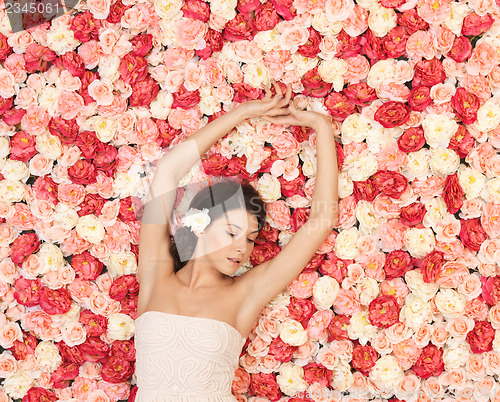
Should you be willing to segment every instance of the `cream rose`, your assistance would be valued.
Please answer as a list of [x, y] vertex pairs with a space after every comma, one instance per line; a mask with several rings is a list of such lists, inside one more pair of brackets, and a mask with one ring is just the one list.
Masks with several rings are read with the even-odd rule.
[[369, 277], [365, 277], [357, 287], [360, 292], [360, 296], [359, 296], [361, 304], [367, 307], [373, 299], [374, 300], [378, 295], [380, 291], [378, 283], [375, 279]]
[[412, 293], [426, 301], [427, 301], [433, 298], [437, 292], [439, 287], [436, 282], [426, 283], [423, 279], [423, 273], [419, 270], [415, 269], [409, 271], [405, 273], [405, 280], [406, 284]]
[[465, 309], [466, 304], [466, 300], [464, 296], [452, 289], [440, 289], [435, 298], [435, 303], [438, 310], [442, 313], [445, 318], [456, 318], [460, 317]]
[[313, 285], [313, 302], [318, 310], [323, 310], [331, 308], [336, 298], [340, 288], [340, 286], [337, 280], [328, 275], [324, 275], [319, 278]]
[[376, 157], [376, 155], [370, 152], [365, 152], [357, 157], [352, 163], [351, 166], [346, 170], [350, 178], [355, 181], [364, 181], [377, 172], [378, 168], [378, 163]]
[[377, 218], [375, 210], [373, 203], [365, 200], [359, 200], [356, 209], [356, 217], [360, 224], [360, 231], [365, 234], [374, 235], [380, 227], [380, 219]]
[[487, 181], [481, 193], [481, 197], [487, 201], [487, 202], [491, 202], [495, 203], [500, 204], [500, 179], [498, 176]]
[[3, 179], [5, 180], [0, 180], [0, 201], [13, 203], [14, 202], [18, 202], [23, 200], [25, 193], [25, 186], [22, 182], [15, 180]]
[[58, 224], [64, 228], [70, 230], [75, 227], [79, 219], [78, 213], [71, 207], [67, 204], [63, 202], [59, 202], [54, 208], [53, 216], [54, 222]]
[[354, 382], [354, 378], [351, 369], [350, 365], [346, 362], [340, 361], [333, 370], [333, 374], [331, 384], [334, 389], [342, 392], [347, 390], [351, 387]]
[[411, 152], [407, 154], [407, 158], [406, 165], [404, 171], [404, 175], [408, 176], [409, 180], [413, 180], [416, 178], [420, 180], [425, 180], [430, 174], [429, 168], [430, 156], [430, 152], [427, 148], [422, 148], [415, 152]]
[[3, 385], [3, 389], [11, 398], [16, 399], [20, 399], [24, 397], [27, 393], [30, 388], [35, 384], [35, 380], [31, 372], [27, 370], [20, 369], [16, 373], [9, 377], [4, 380]]
[[433, 318], [432, 311], [430, 304], [428, 301], [421, 298], [412, 293], [405, 298], [405, 304], [402, 308], [400, 312], [400, 320], [404, 322], [409, 327], [415, 330], [423, 324], [431, 322]]
[[458, 123], [444, 114], [427, 114], [422, 121], [422, 126], [427, 143], [433, 148], [440, 146], [444, 148], [448, 147], [450, 139], [456, 132], [458, 127]]
[[396, 27], [397, 23], [397, 15], [393, 8], [386, 8], [376, 2], [370, 10], [368, 18], [368, 25], [369, 27], [377, 37], [382, 37], [386, 35], [392, 28]]
[[431, 148], [430, 152], [431, 156], [430, 165], [431, 169], [434, 173], [443, 177], [449, 175], [453, 173], [457, 170], [460, 165], [460, 158], [458, 154], [452, 149], [440, 147]]
[[72, 51], [78, 46], [81, 42], [75, 39], [73, 30], [60, 26], [54, 29], [49, 29], [46, 34], [46, 43], [48, 47], [59, 55], [61, 55], [67, 52]]
[[490, 131], [496, 128], [500, 123], [500, 104], [496, 103], [495, 99], [491, 98], [481, 105], [477, 113], [477, 119], [471, 126], [479, 131], [484, 132]]
[[52, 85], [47, 85], [42, 88], [38, 97], [38, 101], [39, 105], [47, 110], [51, 115], [55, 115], [55, 114], [58, 109], [58, 99], [63, 90]]
[[35, 143], [35, 147], [38, 152], [50, 159], [57, 159], [61, 155], [62, 151], [62, 144], [60, 140], [57, 136], [52, 135], [47, 129], [46, 131], [36, 135]]
[[341, 231], [336, 238], [335, 245], [335, 253], [339, 258], [344, 259], [356, 259], [360, 257], [360, 252], [357, 246], [360, 235], [359, 231], [355, 227], [351, 227], [351, 228]]
[[404, 373], [397, 361], [392, 355], [385, 355], [380, 358], [375, 364], [375, 365], [370, 372], [369, 377], [375, 384], [381, 388], [386, 389], [392, 390], [396, 389], [404, 377]]
[[112, 251], [107, 262], [107, 266], [108, 272], [112, 278], [114, 278], [125, 275], [134, 274], [137, 272], [137, 264], [135, 254], [129, 251], [121, 252], [114, 252]]
[[304, 371], [302, 367], [298, 365], [291, 362], [285, 362], [280, 365], [279, 369], [279, 373], [276, 377], [276, 379], [281, 391], [287, 395], [291, 396], [300, 392], [304, 391], [308, 388], [308, 384], [304, 379]]
[[137, 165], [132, 165], [128, 171], [122, 172], [117, 171], [115, 174], [115, 180], [113, 185], [115, 192], [119, 194], [114, 196], [119, 196], [119, 198], [125, 198], [129, 196], [137, 196], [140, 198], [146, 191], [140, 175], [141, 168]]
[[7, 159], [3, 165], [0, 171], [6, 179], [15, 180], [19, 180], [23, 182], [26, 182], [30, 175], [29, 169], [26, 163], [18, 160]]
[[243, 67], [244, 77], [244, 82], [254, 87], [260, 87], [261, 84], [265, 82], [269, 82], [271, 74], [267, 66], [263, 63], [262, 59], [257, 62], [252, 62], [248, 63]]
[[63, 255], [60, 248], [56, 244], [46, 242], [41, 245], [40, 249], [37, 254], [38, 254], [40, 269], [40, 274], [44, 274], [50, 271], [59, 271], [63, 267], [64, 261]]
[[323, 81], [334, 84], [334, 91], [341, 91], [344, 85], [344, 80], [343, 75], [348, 71], [348, 65], [346, 61], [342, 59], [337, 58], [333, 58], [329, 60], [322, 60], [318, 67], [318, 73], [323, 80]]
[[360, 344], [364, 345], [372, 339], [377, 333], [378, 329], [370, 323], [368, 316], [369, 313], [367, 309], [366, 310], [362, 310], [352, 315], [347, 331], [350, 339], [359, 339]]
[[107, 334], [110, 339], [117, 340], [127, 340], [131, 338], [134, 334], [135, 324], [134, 326], [134, 321], [129, 315], [121, 313], [111, 314], [108, 318], [108, 323]]
[[62, 358], [59, 351], [58, 347], [51, 341], [42, 341], [38, 343], [35, 349], [35, 355], [38, 368], [39, 367], [45, 369], [50, 372], [53, 372], [62, 362]]
[[295, 320], [291, 319], [286, 319], [282, 324], [280, 331], [280, 336], [283, 341], [288, 344], [294, 346], [299, 346], [304, 344], [308, 340], [306, 329], [305, 331], [301, 323]]
[[253, 40], [257, 45], [263, 52], [269, 52], [279, 45], [279, 41], [280, 35], [275, 28], [271, 30], [260, 31], [255, 35]]
[[259, 194], [263, 201], [267, 203], [276, 201], [280, 198], [281, 194], [281, 185], [278, 179], [274, 177], [268, 173], [264, 173], [257, 181], [257, 190]]
[[486, 183], [486, 177], [480, 172], [471, 166], [466, 166], [462, 164], [458, 170], [458, 180], [465, 194], [466, 199], [468, 200], [476, 198], [479, 196]]
[[370, 128], [370, 125], [366, 118], [362, 117], [361, 113], [353, 113], [346, 118], [342, 123], [341, 130], [341, 134], [342, 144], [348, 144], [354, 142], [361, 142], [365, 140], [368, 132]]
[[411, 255], [416, 258], [423, 258], [434, 249], [435, 244], [436, 240], [432, 229], [428, 228], [408, 228], [405, 234], [405, 245]]
[[76, 230], [79, 236], [91, 243], [96, 244], [100, 243], [104, 239], [105, 231], [104, 227], [101, 221], [93, 214], [89, 214], [80, 217], [76, 225]]
[[444, 348], [443, 357], [443, 361], [445, 365], [445, 370], [455, 369], [465, 365], [469, 359], [471, 354], [469, 346], [462, 340], [454, 339], [450, 340], [448, 346]]

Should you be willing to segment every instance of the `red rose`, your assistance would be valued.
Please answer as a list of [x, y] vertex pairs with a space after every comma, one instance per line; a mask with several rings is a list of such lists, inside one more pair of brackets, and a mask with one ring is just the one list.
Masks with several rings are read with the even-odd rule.
[[412, 127], [406, 130], [398, 139], [398, 146], [400, 150], [407, 153], [411, 152], [415, 152], [419, 150], [424, 146], [426, 141], [425, 139], [424, 132], [422, 126], [417, 127]]
[[237, 6], [237, 10], [244, 15], [249, 18], [250, 18], [251, 13], [256, 11], [256, 7], [257, 9], [261, 4], [259, 0], [239, 0]]
[[338, 42], [337, 48], [338, 52], [334, 57], [344, 58], [353, 57], [357, 56], [360, 52], [361, 48], [361, 36], [352, 37], [349, 35], [342, 29], [336, 38]]
[[69, 145], [73, 145], [79, 133], [79, 126], [76, 121], [76, 119], [65, 120], [60, 116], [55, 116], [50, 119], [48, 127], [49, 131], [52, 135], [56, 136], [60, 139], [63, 144]]
[[298, 346], [293, 346], [286, 343], [278, 336], [272, 340], [268, 347], [268, 354], [274, 357], [277, 361], [284, 362], [290, 362], [293, 357], [294, 352], [298, 349]]
[[489, 14], [485, 14], [484, 16], [480, 16], [474, 11], [465, 17], [463, 23], [461, 33], [466, 36], [477, 36], [481, 35], [485, 32], [492, 26], [494, 22], [494, 18]]
[[406, 43], [410, 35], [409, 35], [404, 27], [399, 25], [390, 30], [388, 34], [382, 38], [382, 45], [386, 53], [389, 58], [397, 58], [402, 56], [406, 54]]
[[461, 229], [459, 235], [462, 242], [466, 247], [473, 251], [479, 251], [482, 243], [486, 240], [488, 236], [485, 231], [480, 222], [480, 218], [475, 218], [471, 219], [463, 219], [460, 221], [461, 225]]
[[376, 298], [370, 302], [369, 307], [369, 320], [371, 324], [378, 327], [387, 328], [399, 321], [399, 306], [395, 297], [391, 295], [383, 295]]
[[373, 180], [373, 185], [381, 192], [385, 195], [394, 198], [398, 199], [403, 194], [406, 189], [408, 185], [408, 181], [406, 177], [399, 173], [393, 171], [383, 170], [378, 171], [372, 176]]
[[323, 365], [319, 363], [315, 362], [311, 362], [303, 366], [304, 374], [303, 379], [309, 384], [319, 383], [323, 387], [328, 387], [332, 379], [333, 371], [328, 369]]
[[369, 29], [363, 34], [361, 42], [362, 47], [361, 54], [365, 54], [370, 60], [372, 65], [380, 59], [387, 59], [387, 55], [385, 49], [383, 45], [383, 39], [378, 37]]
[[438, 250], [434, 250], [427, 254], [423, 260], [420, 269], [423, 275], [424, 282], [429, 283], [433, 282], [436, 280], [444, 262], [444, 253]]
[[137, 280], [135, 275], [123, 275], [114, 280], [110, 287], [109, 292], [110, 297], [115, 300], [120, 301], [124, 299], [129, 294], [137, 294], [139, 291], [139, 284]]
[[181, 10], [183, 13], [183, 17], [190, 18], [201, 21], [208, 24], [210, 17], [210, 5], [202, 0], [186, 0]]
[[381, 0], [381, 5], [386, 8], [397, 8], [406, 3], [406, 0]]
[[402, 223], [408, 226], [413, 226], [417, 225], [422, 222], [425, 215], [426, 211], [425, 205], [420, 202], [414, 202], [410, 204], [401, 208], [400, 214]]
[[148, 72], [145, 79], [137, 81], [132, 85], [132, 93], [129, 98], [129, 106], [138, 106], [149, 107], [150, 103], [155, 99], [158, 93], [160, 88], [158, 82], [152, 78]]
[[423, 18], [419, 16], [416, 8], [412, 8], [401, 13], [397, 13], [398, 19], [398, 25], [404, 26], [410, 35], [411, 35], [419, 30], [427, 30], [429, 25]]
[[39, 292], [40, 300], [40, 306], [43, 310], [49, 314], [63, 314], [67, 312], [71, 309], [71, 296], [68, 290], [64, 288], [55, 289], [51, 289], [43, 285]]
[[384, 266], [385, 276], [386, 274], [386, 279], [392, 279], [398, 277], [403, 277], [405, 273], [413, 268], [414, 262], [411, 256], [406, 251], [402, 250], [395, 250], [387, 254]]
[[255, 374], [251, 374], [250, 391], [258, 396], [267, 398], [272, 401], [278, 401], [281, 397], [281, 392], [276, 380], [276, 377], [274, 373], [259, 373]]
[[103, 380], [112, 383], [118, 383], [126, 381], [133, 373], [134, 369], [134, 364], [126, 360], [122, 357], [116, 356], [110, 356], [107, 360], [102, 366], [101, 375]]
[[420, 86], [418, 87], [414, 87], [410, 92], [408, 103], [411, 110], [414, 111], [420, 112], [424, 110], [432, 103], [432, 99], [430, 96], [430, 88], [426, 86]]
[[312, 272], [317, 270], [321, 265], [326, 257], [326, 254], [321, 254], [315, 253], [313, 256], [306, 265], [302, 271], [303, 272]]
[[314, 67], [314, 68], [305, 73], [301, 79], [301, 81], [305, 89], [302, 93], [305, 96], [310, 96], [318, 98], [324, 98], [328, 92], [330, 92], [332, 88], [333, 83], [327, 83], [323, 81], [318, 73], [318, 67]]
[[252, 27], [257, 31], [262, 31], [271, 30], [277, 25], [280, 20], [280, 18], [277, 12], [274, 8], [271, 2], [266, 2], [260, 5], [260, 1], [256, 0], [257, 5], [258, 3], [257, 9], [253, 8], [255, 11], [255, 17], [252, 21]]
[[460, 119], [466, 124], [470, 124], [474, 123], [477, 119], [477, 112], [480, 106], [479, 98], [474, 94], [468, 92], [464, 87], [459, 87], [454, 94], [451, 99], [451, 103], [457, 114]]
[[58, 197], [58, 185], [50, 176], [46, 175], [47, 176], [39, 177], [37, 178], [32, 186], [32, 189], [38, 199], [42, 199], [50, 202], [57, 206], [58, 202], [59, 202]]
[[8, 44], [8, 38], [4, 34], [0, 34], [0, 61], [4, 62], [6, 58], [13, 52], [13, 48]]
[[281, 250], [281, 249], [277, 244], [269, 242], [265, 242], [267, 243], [255, 244], [253, 251], [250, 258], [250, 263], [254, 266], [258, 265], [262, 263], [275, 257]]
[[98, 194], [87, 193], [83, 201], [78, 205], [80, 209], [76, 212], [80, 217], [85, 215], [94, 214], [98, 217], [101, 213], [102, 208], [106, 201], [105, 199]]
[[13, 357], [17, 360], [26, 360], [28, 355], [34, 355], [38, 342], [37, 338], [31, 334], [27, 333], [23, 331], [21, 336], [23, 337], [22, 341], [14, 340], [13, 346], [7, 349], [12, 352]]
[[495, 337], [495, 331], [492, 326], [490, 322], [484, 321], [475, 321], [474, 329], [467, 333], [466, 339], [470, 346], [473, 353], [482, 353], [491, 351], [493, 348], [492, 344]]
[[102, 272], [104, 265], [100, 260], [93, 256], [87, 251], [85, 251], [80, 254], [74, 254], [71, 260], [71, 265], [75, 272], [76, 277], [85, 280], [95, 280]]
[[184, 86], [184, 84], [182, 84], [178, 91], [173, 94], [173, 100], [172, 108], [180, 107], [184, 109], [189, 109], [197, 105], [200, 101], [200, 95], [198, 90], [188, 91]]
[[293, 0], [271, 0], [273, 7], [281, 17], [286, 20], [292, 20], [296, 15], [297, 14], [295, 9], [293, 6]]
[[431, 376], [439, 376], [444, 370], [444, 363], [442, 358], [443, 354], [443, 350], [430, 343], [422, 349], [416, 363], [412, 367], [413, 372], [419, 377], [423, 379], [427, 379]]
[[222, 175], [229, 161], [229, 159], [217, 153], [213, 153], [206, 158], [202, 159], [202, 165], [203, 171], [207, 174], [213, 175], [217, 176]]
[[14, 126], [20, 124], [23, 116], [26, 114], [27, 110], [25, 109], [20, 108], [16, 107], [14, 107], [10, 109], [5, 111], [2, 115], [2, 119], [7, 125]]
[[[151, 34], [147, 34], [143, 33], [134, 37], [129, 41], [133, 46], [133, 50], [129, 53], [135, 56], [145, 57], [150, 51], [153, 45], [153, 38]], [[200, 0], [187, 0], [190, 1], [199, 1], [208, 7], [207, 3], [205, 3]], [[187, 3], [186, 1], [184, 8]]]
[[295, 208], [291, 216], [290, 222], [291, 224], [291, 232], [295, 233], [308, 219], [310, 215], [310, 208], [302, 207], [297, 207], [299, 208]]
[[78, 159], [74, 164], [70, 166], [67, 170], [68, 175], [72, 182], [76, 184], [81, 184], [85, 185], [95, 183], [97, 175], [97, 171], [94, 165], [89, 161], [85, 159]]
[[183, 129], [176, 129], [171, 126], [167, 121], [154, 118], [154, 121], [158, 128], [159, 132], [159, 136], [155, 140], [158, 145], [162, 148], [166, 148], [176, 137], [181, 135]]
[[15, 280], [14, 285], [14, 291], [13, 295], [17, 302], [22, 305], [29, 307], [35, 306], [39, 304], [39, 291], [42, 285], [41, 278], [31, 279], [27, 279], [21, 276]]
[[353, 191], [354, 198], [357, 202], [362, 199], [367, 201], [372, 202], [380, 192], [373, 183], [373, 178], [369, 178], [364, 181], [353, 181], [354, 188]]
[[291, 318], [299, 322], [303, 322], [309, 319], [313, 315], [315, 311], [315, 307], [311, 300], [298, 298], [291, 296], [290, 301], [288, 308], [289, 314]]
[[38, 252], [40, 245], [40, 241], [36, 233], [31, 232], [27, 233], [24, 233], [16, 237], [11, 244], [10, 255], [12, 262], [18, 266], [21, 266], [24, 261], [32, 254]]
[[69, 51], [60, 56], [58, 60], [66, 70], [68, 70], [73, 76], [77, 77], [82, 78], [85, 72], [85, 64], [81, 56], [77, 53], [73, 51]]
[[267, 147], [266, 149], [271, 151], [271, 154], [265, 159], [261, 162], [261, 168], [257, 171], [260, 173], [265, 173], [263, 172], [269, 173], [275, 161], [280, 159], [275, 148], [271, 147]]
[[47, 389], [40, 387], [34, 387], [29, 389], [26, 395], [22, 398], [22, 402], [37, 402], [41, 401], [46, 402], [58, 401], [59, 399], [55, 393]]
[[98, 337], [87, 337], [84, 343], [77, 345], [81, 352], [83, 357], [86, 361], [93, 362], [100, 362], [108, 357], [110, 348], [108, 344]]
[[463, 197], [464, 193], [458, 179], [456, 171], [455, 173], [446, 177], [445, 182], [443, 193], [442, 192], [442, 197], [447, 206], [448, 210], [452, 215], [459, 211], [463, 204]]
[[463, 125], [459, 124], [457, 130], [451, 139], [449, 143], [448, 148], [455, 150], [461, 159], [466, 158], [466, 157], [474, 147], [475, 143], [475, 139]]
[[132, 222], [137, 220], [138, 213], [142, 206], [142, 202], [138, 197], [132, 196], [128, 196], [128, 197], [120, 199], [120, 205], [118, 215], [117, 217], [121, 220], [125, 222]]
[[98, 337], [106, 332], [108, 323], [106, 317], [102, 315], [93, 313], [90, 309], [84, 309], [80, 314], [79, 321], [84, 325], [88, 337]]
[[80, 88], [77, 92], [81, 95], [84, 101], [84, 104], [87, 105], [91, 103], [96, 101], [89, 95], [88, 91], [88, 87], [92, 81], [99, 78], [99, 74], [89, 70], [85, 70], [85, 71], [82, 78], [81, 79], [81, 84]]
[[4, 113], [12, 107], [13, 103], [13, 97], [8, 98], [4, 98], [0, 96], [0, 114], [2, 114]]
[[410, 116], [410, 109], [405, 103], [396, 101], [390, 101], [381, 105], [376, 111], [374, 116], [374, 120], [378, 122], [386, 128], [391, 128], [399, 126], [407, 122]]
[[500, 301], [500, 276], [496, 276], [487, 278], [482, 276], [481, 278], [482, 290], [482, 296], [486, 303], [492, 306], [496, 304]]
[[360, 82], [355, 84], [351, 84], [344, 88], [342, 92], [349, 100], [356, 105], [361, 106], [366, 106], [370, 105], [373, 100], [377, 99], [377, 95], [375, 89], [370, 87], [366, 82]]
[[269, 222], [266, 222], [263, 227], [259, 233], [258, 237], [256, 238], [256, 242], [257, 244], [261, 244], [267, 242], [269, 242], [274, 243], [278, 241], [279, 233], [278, 229], [274, 228], [275, 227], [270, 226]]
[[332, 118], [338, 121], [342, 121], [346, 119], [350, 115], [356, 112], [356, 107], [346, 96], [341, 93], [337, 92], [330, 92], [325, 99], [324, 104], [327, 109], [331, 114]]
[[439, 83], [443, 83], [446, 78], [446, 74], [443, 66], [440, 60], [436, 58], [432, 58], [434, 59], [428, 60], [424, 59], [416, 63], [414, 69], [414, 76], [412, 82], [412, 87], [417, 87], [422, 85], [431, 87]]
[[64, 341], [56, 342], [56, 345], [60, 351], [62, 358], [64, 362], [72, 362], [80, 366], [85, 362], [83, 354], [78, 345], [70, 347]]
[[240, 103], [249, 100], [261, 99], [265, 96], [264, 91], [258, 88], [253, 87], [243, 82], [241, 83], [236, 83], [232, 84], [232, 86], [234, 93], [233, 101]]
[[20, 130], [13, 135], [10, 139], [10, 152], [9, 159], [25, 162], [29, 161], [34, 155], [38, 153], [35, 146], [36, 144], [35, 137], [28, 133], [22, 130]]
[[63, 362], [51, 375], [50, 379], [53, 384], [53, 388], [65, 388], [69, 386], [71, 380], [73, 380], [78, 376], [79, 372], [79, 365], [73, 362]]
[[453, 45], [449, 52], [446, 55], [458, 63], [465, 62], [470, 56], [472, 52], [472, 46], [469, 39], [464, 36], [459, 36], [454, 39]]
[[379, 353], [370, 345], [366, 345], [364, 346], [359, 344], [353, 348], [352, 363], [353, 368], [361, 373], [365, 376], [368, 376], [372, 368], [375, 364], [379, 357]]
[[32, 42], [26, 49], [23, 56], [25, 63], [24, 67], [27, 73], [33, 73], [37, 71], [45, 72], [57, 57], [56, 53], [49, 48], [39, 44]]
[[117, 158], [118, 152], [116, 147], [105, 143], [99, 142], [96, 149], [97, 153], [93, 160], [93, 165], [99, 170], [103, 172], [110, 177], [114, 177], [113, 176], [116, 170], [117, 164]]
[[136, 352], [134, 340], [128, 339], [130, 340], [116, 340], [112, 342], [110, 354], [113, 356], [117, 356], [129, 361], [136, 361]]
[[127, 10], [133, 6], [131, 5], [124, 5], [121, 0], [117, 0], [111, 5], [110, 10], [108, 16], [105, 20], [113, 24], [120, 23], [121, 19], [125, 12]]
[[217, 52], [222, 50], [223, 44], [223, 39], [221, 33], [211, 28], [208, 28], [207, 32], [204, 38], [206, 45], [205, 49], [199, 49], [195, 51], [196, 55], [200, 57], [204, 60], [211, 56], [213, 52]]
[[350, 317], [345, 315], [334, 315], [327, 328], [328, 334], [328, 342], [332, 342], [334, 340], [348, 340], [349, 336], [347, 330], [350, 323]]
[[134, 294], [128, 294], [120, 303], [121, 309], [121, 313], [129, 315], [134, 321], [137, 317], [138, 293]]
[[222, 36], [223, 36], [224, 41], [233, 41], [245, 40], [252, 41], [255, 35], [252, 30], [252, 23], [251, 19], [245, 18], [245, 15], [238, 13], [236, 17], [226, 23]]
[[321, 266], [319, 270], [322, 275], [328, 275], [336, 279], [338, 283], [342, 283], [343, 279], [347, 276], [347, 266], [354, 262], [354, 260], [343, 260], [334, 255], [332, 255], [327, 257]]
[[[296, 194], [303, 196], [306, 196], [303, 189], [306, 179], [301, 171], [298, 176], [294, 179], [290, 181], [286, 180], [282, 175], [277, 178], [281, 185], [281, 190], [282, 194], [286, 197], [290, 197]], [[301, 170], [300, 168], [299, 166], [299, 170]]]
[[321, 35], [312, 27], [308, 27], [309, 37], [306, 43], [302, 45], [298, 46], [297, 52], [303, 56], [311, 58], [315, 58], [320, 51], [320, 47], [319, 46], [322, 40]]
[[242, 179], [249, 181], [257, 180], [258, 175], [258, 171], [251, 174], [246, 170], [247, 160], [246, 154], [241, 156], [239, 157], [234, 157], [230, 159], [227, 168], [224, 172], [225, 175], [230, 176], [238, 176]]
[[74, 31], [74, 37], [81, 42], [87, 42], [91, 40], [99, 40], [99, 30], [102, 25], [101, 19], [95, 18], [91, 12], [87, 10], [86, 12], [80, 13], [76, 15], [72, 18], [71, 23], [70, 29]]
[[136, 56], [131, 53], [128, 53], [123, 57], [119, 66], [119, 70], [122, 80], [131, 85], [138, 81], [140, 81], [144, 79], [148, 73], [147, 68], [147, 62], [145, 58], [140, 56]]

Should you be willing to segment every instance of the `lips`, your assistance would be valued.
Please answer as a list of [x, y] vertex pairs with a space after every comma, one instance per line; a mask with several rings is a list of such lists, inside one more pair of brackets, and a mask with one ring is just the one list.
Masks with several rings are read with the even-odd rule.
[[228, 260], [232, 263], [236, 265], [239, 265], [240, 261], [238, 259], [234, 259], [228, 258]]

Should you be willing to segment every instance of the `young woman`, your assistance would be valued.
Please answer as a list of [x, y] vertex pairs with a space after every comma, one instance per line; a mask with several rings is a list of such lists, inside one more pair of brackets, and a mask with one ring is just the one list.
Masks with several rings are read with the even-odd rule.
[[[275, 81], [276, 96], [271, 96], [271, 87], [265, 86], [266, 95], [263, 99], [243, 102], [234, 109], [203, 127], [174, 148], [159, 161], [144, 210], [140, 232], [138, 278], [140, 285], [135, 335], [136, 353], [137, 401], [236, 401], [231, 392], [231, 386], [242, 348], [257, 319], [265, 306], [297, 277], [331, 232], [338, 220], [338, 176], [335, 144], [329, 117], [315, 112], [298, 110], [290, 100], [292, 88], [288, 85], [285, 97]], [[236, 278], [231, 277], [252, 253], [254, 242], [265, 221], [265, 206], [258, 194], [248, 183], [228, 180], [203, 188], [191, 201], [190, 211], [198, 214], [177, 230], [172, 244], [169, 223], [179, 182], [212, 145], [245, 119], [260, 117], [275, 124], [309, 126], [316, 132], [317, 158], [317, 172], [308, 220], [297, 231], [277, 256], [253, 268]]]

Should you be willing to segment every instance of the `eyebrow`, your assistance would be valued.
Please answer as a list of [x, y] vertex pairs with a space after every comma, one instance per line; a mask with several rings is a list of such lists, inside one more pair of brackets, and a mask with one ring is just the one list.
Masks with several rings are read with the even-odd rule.
[[[242, 228], [235, 224], [228, 223], [228, 225], [235, 226], [239, 229], [240, 229]], [[256, 233], [260, 231], [258, 230], [254, 231], [250, 233]]]

